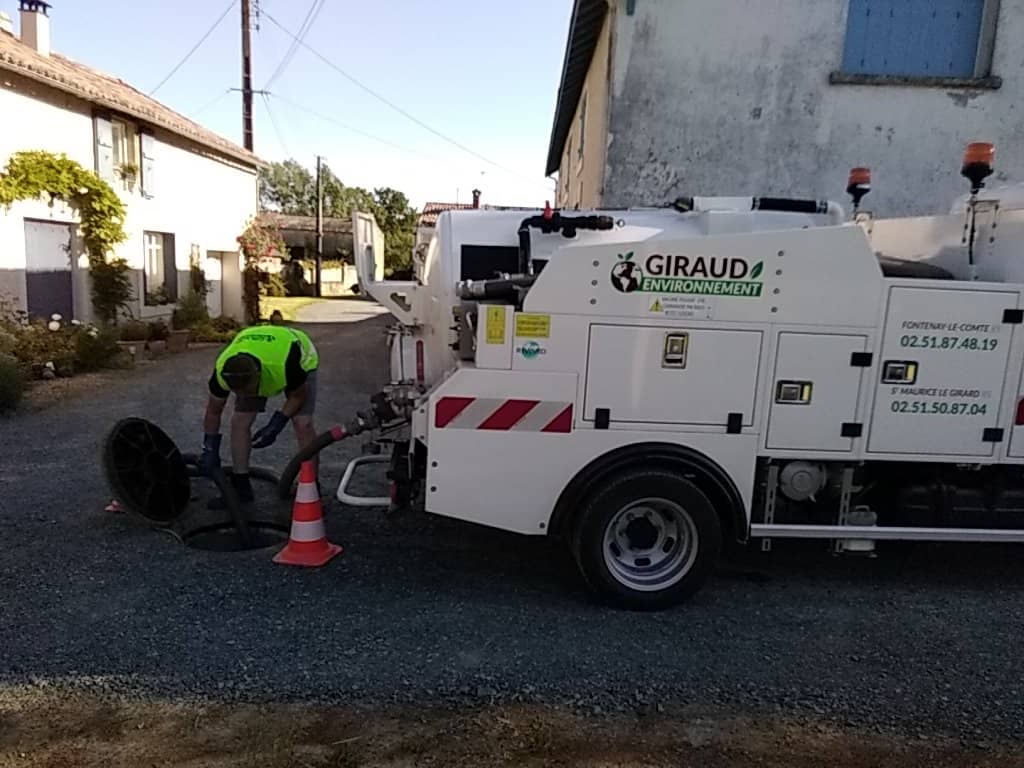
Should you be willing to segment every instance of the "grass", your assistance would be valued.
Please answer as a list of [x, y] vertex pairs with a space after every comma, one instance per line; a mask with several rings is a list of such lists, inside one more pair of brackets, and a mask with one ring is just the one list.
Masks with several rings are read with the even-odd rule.
[[297, 313], [301, 308], [325, 300], [320, 298], [310, 297], [265, 297], [260, 298], [260, 316], [268, 319], [274, 310], [279, 310], [285, 321], [295, 321]]
[[778, 719], [762, 713], [742, 715], [675, 707], [671, 713], [657, 713], [650, 709], [611, 717], [589, 717], [581, 712], [527, 705], [487, 706], [456, 710], [429, 707], [376, 709], [269, 703], [259, 706], [216, 702], [96, 698], [78, 691], [0, 686], [0, 768], [69, 768], [73, 766], [203, 768], [392, 768], [396, 766], [442, 766], [446, 768], [496, 768], [511, 765], [533, 768], [649, 768], [653, 766], [699, 765], [714, 768], [753, 765], [763, 768], [865, 768], [884, 764], [896, 768], [1024, 765], [1020, 745], [1012, 742], [979, 746], [949, 738], [902, 737], [815, 720]]

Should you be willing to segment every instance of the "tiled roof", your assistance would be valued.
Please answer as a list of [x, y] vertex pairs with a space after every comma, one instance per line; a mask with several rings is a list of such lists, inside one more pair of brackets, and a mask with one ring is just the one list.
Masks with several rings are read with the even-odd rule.
[[262, 164], [256, 155], [181, 115], [139, 91], [124, 81], [92, 69], [58, 54], [43, 56], [7, 32], [0, 30], [0, 71], [9, 71], [77, 97], [103, 108], [119, 112], [170, 132], [239, 161], [254, 166]]
[[[417, 227], [434, 227], [440, 214], [447, 211], [458, 210], [471, 210], [475, 207], [470, 203], [447, 203], [429, 202], [426, 203], [418, 221]], [[478, 210], [495, 211], [526, 211], [535, 210], [534, 208], [518, 206], [502, 206], [481, 204]]]
[[[279, 230], [305, 231], [316, 232], [316, 217], [309, 216], [289, 215], [271, 211], [260, 213], [260, 220], [276, 225]], [[352, 229], [352, 223], [350, 219], [333, 217], [325, 217], [323, 221], [324, 231], [336, 233], [350, 233]]]
[[431, 227], [435, 226], [439, 214], [451, 210], [466, 210], [473, 209], [472, 203], [450, 203], [426, 202], [417, 224], [418, 227]]

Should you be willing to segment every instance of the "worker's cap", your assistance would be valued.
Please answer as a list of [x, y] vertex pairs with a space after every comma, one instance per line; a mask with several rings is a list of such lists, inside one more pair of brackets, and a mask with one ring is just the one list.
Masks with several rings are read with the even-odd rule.
[[252, 388], [258, 381], [261, 367], [257, 358], [247, 353], [239, 353], [227, 359], [223, 365], [222, 376], [230, 390], [244, 390]]

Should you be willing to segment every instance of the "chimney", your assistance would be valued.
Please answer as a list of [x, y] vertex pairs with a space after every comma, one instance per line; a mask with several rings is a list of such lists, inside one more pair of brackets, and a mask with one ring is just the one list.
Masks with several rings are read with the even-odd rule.
[[20, 0], [20, 25], [21, 41], [43, 56], [50, 56], [50, 23], [48, 12], [51, 6], [42, 0]]
[[4, 12], [0, 12], [0, 32], [5, 32], [13, 36], [14, 32], [13, 23], [10, 16]]
[[477, 210], [480, 206], [481, 190], [477, 189], [472, 190], [473, 204], [473, 208]]

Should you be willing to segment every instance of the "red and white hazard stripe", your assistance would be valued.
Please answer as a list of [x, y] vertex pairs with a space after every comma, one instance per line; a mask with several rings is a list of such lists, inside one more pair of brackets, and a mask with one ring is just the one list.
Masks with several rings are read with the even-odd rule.
[[440, 428], [480, 430], [523, 431], [554, 433], [570, 433], [572, 428], [572, 403], [564, 402], [498, 398], [442, 397], [437, 401], [435, 411], [435, 427]]

